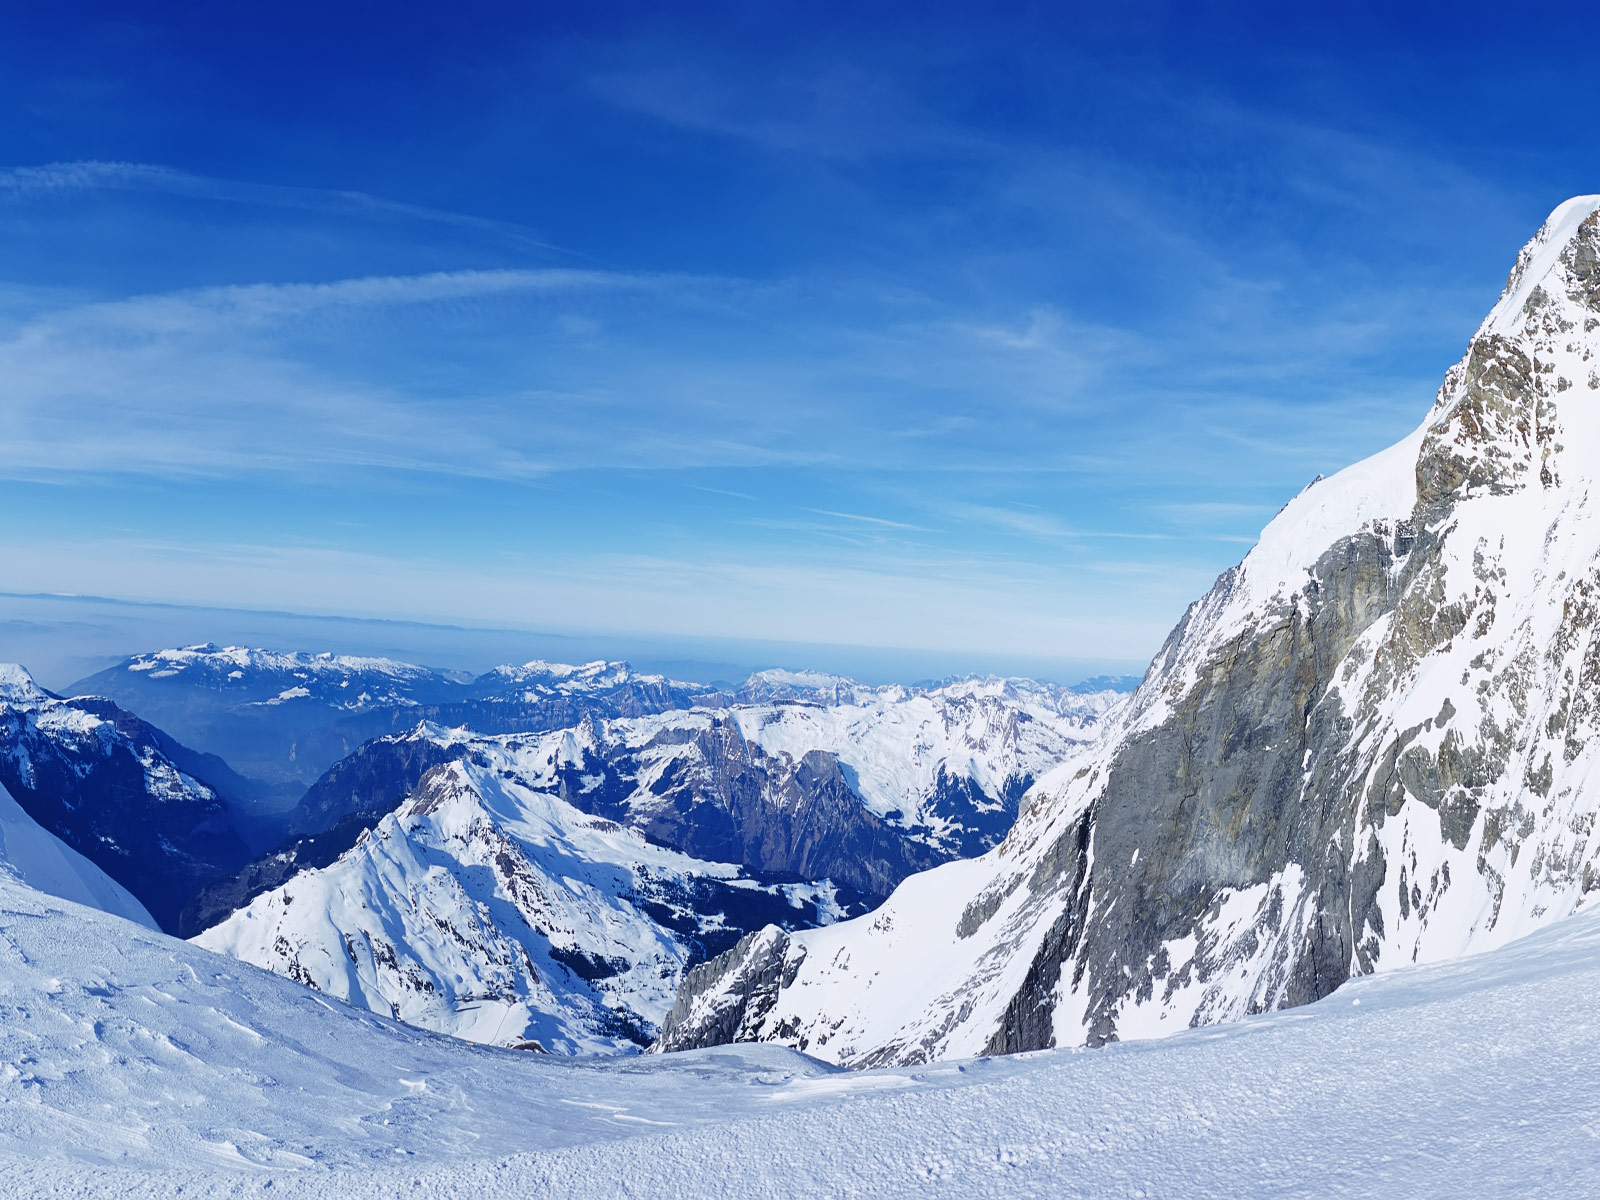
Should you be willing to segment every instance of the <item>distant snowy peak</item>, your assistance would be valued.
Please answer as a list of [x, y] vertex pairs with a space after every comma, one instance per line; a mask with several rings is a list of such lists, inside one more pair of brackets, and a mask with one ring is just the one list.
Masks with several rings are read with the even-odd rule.
[[133, 656], [113, 670], [152, 683], [169, 680], [168, 687], [185, 686], [238, 695], [245, 703], [280, 704], [298, 700], [311, 700], [346, 709], [376, 705], [415, 703], [419, 689], [426, 693], [447, 684], [445, 678], [430, 669], [386, 658], [303, 652], [282, 652], [209, 643]]
[[0, 663], [0, 703], [18, 707], [26, 706], [35, 707], [56, 698], [50, 693], [39, 687], [29, 671], [18, 663]]
[[388, 658], [339, 655], [328, 652], [282, 652], [236, 646], [219, 647], [212, 642], [185, 647], [162, 650], [132, 657], [125, 665], [127, 671], [149, 673], [194, 671], [232, 677], [234, 672], [269, 672], [326, 675], [378, 674], [401, 678], [417, 678], [431, 673], [426, 669]]
[[581, 700], [589, 697], [612, 696], [635, 696], [647, 701], [654, 699], [657, 707], [687, 706], [715, 692], [709, 685], [674, 680], [662, 675], [636, 672], [627, 662], [602, 660], [576, 665], [534, 660], [519, 666], [509, 665], [497, 667], [476, 679], [472, 686], [472, 694], [483, 699], [535, 703], [551, 699]]
[[614, 686], [637, 679], [666, 683], [665, 677], [657, 675], [642, 675], [634, 671], [630, 664], [624, 661], [597, 660], [583, 664], [566, 664], [540, 660], [532, 660], [520, 665], [503, 665], [495, 668], [488, 674], [514, 684], [535, 683], [586, 687], [601, 686]]
[[751, 703], [795, 701], [827, 705], [859, 703], [887, 695], [904, 695], [905, 688], [886, 689], [863, 684], [844, 676], [814, 671], [796, 671], [774, 668], [753, 673], [729, 694], [729, 701], [735, 703]]

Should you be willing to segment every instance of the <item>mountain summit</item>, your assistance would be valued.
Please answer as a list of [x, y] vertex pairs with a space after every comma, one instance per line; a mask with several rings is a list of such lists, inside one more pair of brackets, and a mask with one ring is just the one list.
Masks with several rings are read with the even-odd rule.
[[1225, 573], [1174, 629], [1130, 704], [1116, 713], [1095, 743], [1035, 786], [1013, 831], [990, 855], [909, 878], [880, 910], [857, 920], [792, 935], [767, 929], [688, 976], [659, 1042], [666, 1049], [748, 1040], [782, 1041], [837, 1063], [868, 1065], [1146, 1037], [1322, 998], [1351, 976], [1488, 949], [1573, 912], [1600, 883], [1600, 637], [1600, 195], [1563, 203], [1519, 255], [1502, 297], [1447, 376], [1423, 425], [1396, 446], [1310, 487], [1285, 507], [1241, 565]]

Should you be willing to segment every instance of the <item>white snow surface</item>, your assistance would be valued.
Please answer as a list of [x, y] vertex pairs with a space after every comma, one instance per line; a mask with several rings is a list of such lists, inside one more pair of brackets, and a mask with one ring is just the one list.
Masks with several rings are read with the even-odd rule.
[[846, 1074], [777, 1046], [751, 1045], [637, 1059], [568, 1059], [467, 1045], [355, 1010], [264, 972], [103, 914], [0, 880], [0, 1196], [457, 1197], [1004, 1197], [1526, 1197], [1600, 1194], [1600, 1012], [1600, 912], [1586, 912], [1487, 955], [1354, 981], [1318, 1004], [1151, 1041]]
[[0, 876], [50, 895], [107, 912], [156, 931], [157, 925], [137, 899], [94, 864], [35, 822], [17, 803], [5, 787], [0, 784]]

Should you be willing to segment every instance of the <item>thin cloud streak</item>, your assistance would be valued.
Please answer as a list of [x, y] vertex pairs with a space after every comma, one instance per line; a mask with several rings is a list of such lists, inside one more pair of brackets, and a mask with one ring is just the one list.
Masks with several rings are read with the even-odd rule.
[[15, 167], [0, 172], [0, 196], [16, 200], [60, 198], [91, 191], [115, 191], [183, 197], [363, 218], [401, 219], [448, 226], [484, 234], [523, 247], [571, 255], [575, 252], [543, 240], [529, 230], [514, 223], [395, 201], [357, 191], [310, 188], [219, 179], [155, 164], [86, 160]]
[[892, 529], [925, 532], [929, 532], [924, 527], [904, 522], [873, 516], [824, 509], [810, 508], [806, 510], [821, 515]]

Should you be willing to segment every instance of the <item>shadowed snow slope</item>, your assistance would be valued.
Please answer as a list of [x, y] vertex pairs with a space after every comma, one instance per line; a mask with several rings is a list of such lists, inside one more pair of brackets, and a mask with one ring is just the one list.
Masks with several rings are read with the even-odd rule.
[[1448, 374], [1421, 428], [1396, 446], [1304, 490], [1265, 530], [1258, 545], [1183, 617], [1129, 705], [1115, 711], [1098, 743], [1037, 784], [1005, 842], [988, 856], [908, 879], [877, 913], [819, 931], [759, 935], [688, 977], [661, 1040], [670, 1049], [740, 1040], [777, 1040], [845, 1065], [876, 1065], [1145, 1037], [1319, 999], [1352, 976], [1489, 949], [1573, 912], [1600, 884], [1600, 196], [1564, 203], [1518, 257], [1503, 296]]
[[746, 1046], [638, 1059], [572, 1060], [470, 1046], [341, 1006], [293, 983], [99, 913], [0, 881], [0, 1196], [547, 1196], [573, 1200], [612, 1196], [1285, 1197], [1596, 1195], [1600, 1190], [1600, 1014], [1600, 913], [1586, 912], [1486, 956], [1354, 981], [1321, 1003], [1157, 1041], [843, 1074], [777, 1046]]
[[158, 927], [141, 904], [126, 890], [88, 860], [37, 824], [0, 784], [0, 875], [45, 893], [117, 915], [154, 930]]
[[172, 930], [182, 904], [201, 884], [235, 873], [246, 859], [246, 849], [230, 822], [224, 801], [211, 785], [191, 773], [207, 760], [172, 741], [166, 734], [104, 699], [92, 697], [64, 700], [38, 687], [27, 672], [16, 664], [0, 664], [0, 782], [27, 815], [129, 890], [159, 923]]

